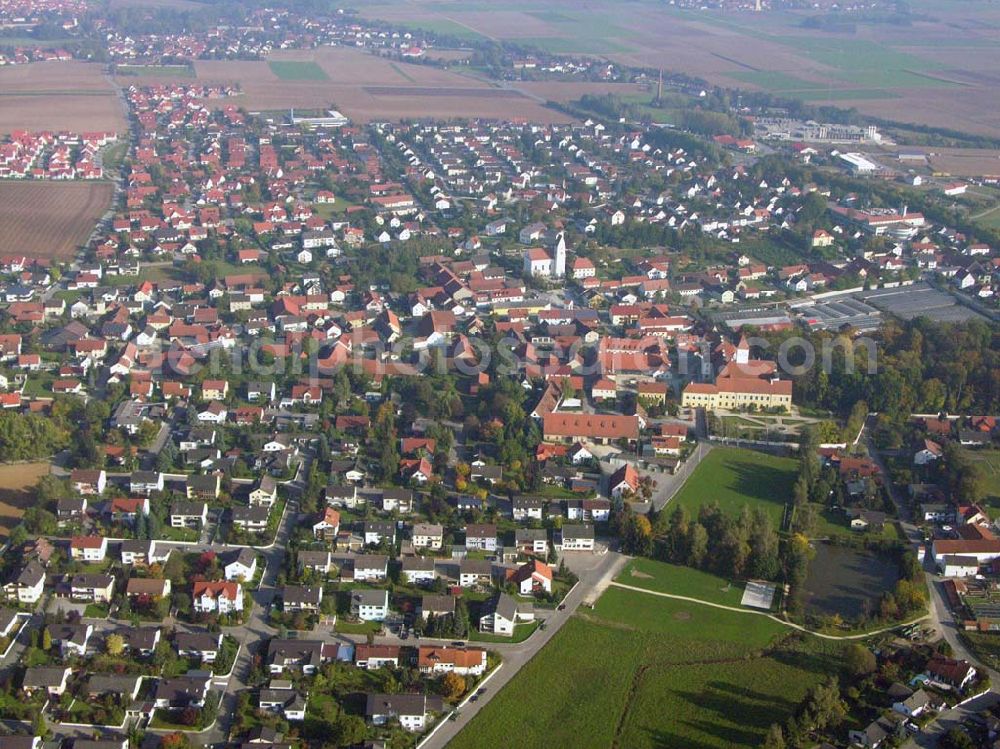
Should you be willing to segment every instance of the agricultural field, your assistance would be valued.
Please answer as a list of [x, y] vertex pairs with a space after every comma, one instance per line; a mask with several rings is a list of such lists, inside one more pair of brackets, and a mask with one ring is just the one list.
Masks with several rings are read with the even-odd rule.
[[766, 90], [815, 102], [834, 102], [872, 115], [990, 135], [1000, 135], [1000, 100], [993, 96], [1000, 67], [1000, 52], [991, 31], [1000, 20], [998, 7], [980, 2], [955, 5], [933, 0], [910, 3], [911, 12], [926, 14], [910, 23], [886, 23], [861, 21], [823, 31], [810, 25], [815, 21], [838, 21], [837, 15], [814, 9], [772, 11], [756, 14], [735, 14], [714, 10], [681, 10], [653, 0], [618, 0], [600, 5], [582, 5], [566, 0], [554, 0], [541, 8], [524, 0], [501, 0], [497, 2], [442, 0], [422, 3], [388, 0], [362, 7], [362, 15], [466, 38], [479, 37], [530, 45], [549, 52], [600, 56], [626, 64], [682, 72], [704, 78], [713, 84]]
[[70, 258], [91, 234], [96, 222], [110, 207], [114, 189], [111, 182], [100, 182], [2, 181], [0, 185], [0, 245], [9, 253], [44, 258]]
[[[592, 612], [579, 612], [557, 633], [550, 643], [511, 680], [448, 746], [458, 749], [502, 744], [509, 739], [512, 724], [518, 726], [518, 746], [527, 749], [556, 746], [649, 748], [668, 746], [712, 747], [759, 746], [770, 723], [784, 721], [813, 685], [838, 669], [840, 645], [793, 633], [766, 617], [719, 610], [611, 587], [605, 592]], [[587, 704], [586, 711], [571, 707]]]
[[34, 486], [41, 477], [49, 473], [50, 467], [49, 462], [38, 462], [0, 465], [0, 537], [6, 539], [12, 529], [19, 521], [25, 509], [34, 504]]
[[0, 135], [17, 129], [40, 130], [113, 130], [123, 134], [126, 128], [123, 109], [112, 83], [104, 74], [102, 65], [79, 62], [55, 62], [0, 67]]
[[315, 81], [328, 80], [328, 76], [322, 68], [314, 62], [308, 61], [294, 61], [288, 60], [284, 61], [276, 60], [268, 63], [271, 70], [279, 79], [293, 81]]
[[772, 517], [775, 527], [779, 527], [787, 504], [790, 500], [797, 471], [797, 461], [752, 451], [733, 448], [715, 448], [708, 453], [671, 502], [671, 507], [679, 504], [687, 509], [692, 516], [696, 516], [700, 507], [713, 501], [718, 503], [724, 512], [734, 515], [738, 514], [744, 505], [760, 506]]
[[[286, 50], [275, 53], [266, 61], [203, 60], [194, 63], [198, 81], [239, 85], [242, 94], [235, 98], [214, 100], [212, 104], [219, 107], [236, 104], [252, 111], [285, 111], [292, 107], [304, 109], [335, 108], [356, 122], [409, 117], [457, 118], [462, 117], [504, 118], [517, 117], [540, 122], [566, 122], [572, 118], [548, 108], [528, 95], [515, 90], [496, 87], [473, 77], [428, 66], [391, 61], [362, 50], [340, 47], [326, 47], [313, 50]], [[162, 79], [152, 77], [149, 82], [163, 83]], [[130, 82], [144, 82], [143, 77]]]

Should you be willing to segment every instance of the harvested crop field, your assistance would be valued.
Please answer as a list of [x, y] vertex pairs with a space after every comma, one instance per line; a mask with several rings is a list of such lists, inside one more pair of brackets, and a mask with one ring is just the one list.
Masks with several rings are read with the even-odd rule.
[[999, 57], [994, 30], [1000, 22], [1000, 8], [925, 0], [918, 9], [929, 17], [910, 23], [886, 23], [858, 18], [845, 23], [841, 14], [815, 7], [799, 10], [772, 10], [756, 14], [681, 9], [650, 0], [603, 4], [552, 0], [543, 7], [520, 0], [412, 2], [408, 0], [383, 0], [360, 8], [361, 15], [462, 37], [473, 36], [534, 46], [550, 52], [601, 56], [614, 62], [698, 76], [714, 84], [770, 91], [816, 103], [828, 102], [877, 116], [1000, 136], [1000, 100], [994, 95]]
[[122, 105], [112, 84], [105, 76], [101, 65], [81, 62], [44, 62], [0, 68], [0, 134], [17, 129], [42, 130], [112, 130], [122, 133], [126, 127]]
[[70, 258], [79, 246], [87, 240], [97, 221], [110, 206], [114, 188], [110, 182], [32, 182], [0, 181], [0, 244], [8, 254], [23, 254], [29, 257], [52, 258]]
[[34, 493], [33, 488], [39, 478], [49, 473], [50, 465], [46, 462], [0, 465], [0, 537], [6, 538], [22, 516], [25, 509], [34, 504]]
[[[442, 96], [475, 97], [484, 95], [484, 88], [447, 88], [392, 86], [365, 86], [364, 91], [374, 96], [420, 96], [433, 97]], [[488, 89], [490, 98], [500, 98], [519, 99], [524, 97], [517, 91], [499, 89]]]
[[[357, 122], [408, 117], [441, 117], [519, 118], [543, 122], [566, 122], [570, 118], [517, 91], [495, 87], [471, 77], [427, 66], [390, 61], [361, 50], [338, 47], [325, 47], [314, 50], [288, 50], [275, 53], [266, 61], [196, 61], [195, 68], [198, 79], [207, 82], [238, 85], [242, 92], [238, 98], [214, 101], [219, 107], [235, 103], [252, 111], [285, 110], [292, 107], [312, 109], [335, 108]], [[325, 80], [299, 78], [291, 79], [292, 74], [314, 69], [325, 74]]]
[[[601, 95], [610, 93], [624, 97], [628, 97], [642, 93], [646, 91], [641, 85], [628, 83], [571, 81], [527, 81], [512, 83], [516, 89], [534, 97], [540, 97], [548, 101], [566, 103], [580, 99], [583, 95]], [[652, 93], [646, 93], [651, 97]]]

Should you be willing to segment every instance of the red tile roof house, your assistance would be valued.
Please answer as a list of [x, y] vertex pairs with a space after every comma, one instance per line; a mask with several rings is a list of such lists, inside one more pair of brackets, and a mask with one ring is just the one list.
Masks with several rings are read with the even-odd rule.
[[926, 672], [935, 680], [951, 686], [958, 690], [962, 690], [975, 679], [977, 673], [975, 668], [966, 660], [957, 660], [940, 656], [935, 656], [927, 663]]
[[521, 595], [531, 595], [538, 592], [551, 593], [552, 580], [553, 576], [551, 568], [546, 564], [537, 560], [533, 560], [514, 570], [507, 570], [506, 575], [507, 581], [516, 585]]
[[242, 588], [239, 583], [222, 581], [216, 582], [194, 582], [192, 593], [193, 608], [197, 613], [227, 613], [243, 610], [243, 595]]
[[636, 492], [639, 486], [639, 476], [637, 470], [633, 465], [626, 463], [613, 474], [609, 480], [609, 494], [616, 499], [629, 492]]
[[576, 414], [555, 412], [543, 415], [543, 434], [545, 439], [572, 442], [583, 440], [605, 443], [615, 440], [638, 440], [640, 425], [638, 416], [607, 415], [601, 414]]
[[74, 536], [70, 542], [70, 555], [72, 560], [80, 560], [88, 562], [96, 562], [104, 560], [107, 552], [107, 542], [106, 538], [99, 536]]
[[421, 646], [418, 651], [418, 667], [421, 673], [439, 674], [453, 671], [461, 675], [471, 674], [480, 675], [485, 672], [487, 659], [485, 650], [478, 648], [459, 648], [428, 646]]

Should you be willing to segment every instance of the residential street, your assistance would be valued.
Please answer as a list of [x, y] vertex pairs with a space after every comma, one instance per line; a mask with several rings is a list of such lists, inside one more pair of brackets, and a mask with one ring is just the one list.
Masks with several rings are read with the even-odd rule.
[[[938, 636], [944, 639], [951, 647], [955, 658], [969, 661], [988, 674], [991, 682], [991, 692], [965, 706], [946, 712], [925, 731], [910, 739], [903, 745], [910, 748], [935, 746], [938, 737], [967, 717], [1000, 700], [1000, 673], [980, 663], [959, 638], [959, 630], [948, 604], [942, 585], [944, 578], [937, 574], [932, 555], [928, 549], [924, 564], [929, 595], [929, 609], [930, 617], [926, 620]], [[913, 523], [908, 500], [890, 480], [887, 468], [872, 440], [871, 426], [876, 416], [870, 415], [865, 424], [863, 438], [869, 453], [886, 480], [886, 485], [900, 520], [900, 526], [906, 538], [914, 547], [924, 542], [923, 532]]]

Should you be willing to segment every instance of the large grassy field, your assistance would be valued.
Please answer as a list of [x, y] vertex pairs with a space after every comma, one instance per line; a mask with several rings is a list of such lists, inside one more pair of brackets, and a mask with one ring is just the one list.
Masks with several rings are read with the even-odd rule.
[[[1000, 450], [992, 448], [988, 449], [968, 450], [963, 451], [967, 457], [978, 465], [982, 473], [985, 498], [983, 502], [984, 508], [992, 518], [1000, 517]], [[998, 215], [998, 225], [1000, 225], [1000, 215]]]
[[645, 558], [636, 558], [630, 562], [615, 579], [623, 584], [650, 590], [680, 595], [732, 606], [740, 606], [744, 587], [742, 583], [733, 584], [727, 580], [707, 572]]
[[772, 517], [776, 528], [780, 525], [785, 505], [789, 502], [797, 472], [797, 462], [792, 459], [773, 456], [758, 452], [733, 448], [715, 448], [707, 455], [666, 508], [669, 513], [673, 505], [680, 504], [695, 517], [700, 507], [715, 500], [726, 513], [738, 514], [744, 505], [760, 506]]
[[809, 689], [838, 667], [840, 645], [794, 633], [765, 617], [735, 613], [610, 587], [591, 612], [579, 612], [483, 709], [449, 745], [450, 749], [472, 749], [509, 744], [514, 729], [519, 749], [559, 747], [654, 749], [662, 747], [758, 747], [770, 723], [785, 721]]

